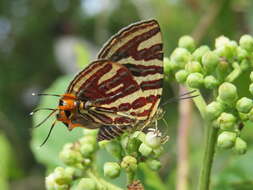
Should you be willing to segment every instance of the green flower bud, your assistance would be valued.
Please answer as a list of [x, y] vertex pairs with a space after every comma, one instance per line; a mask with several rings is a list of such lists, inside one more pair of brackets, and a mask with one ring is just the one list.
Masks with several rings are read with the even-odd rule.
[[119, 142], [115, 141], [112, 141], [110, 142], [105, 145], [105, 149], [111, 154], [115, 157], [119, 159], [121, 158], [122, 150], [122, 148]]
[[179, 40], [178, 46], [182, 48], [184, 48], [188, 50], [189, 52], [193, 52], [195, 48], [195, 44], [194, 39], [190, 36], [184, 35], [186, 36], [182, 36]]
[[79, 140], [79, 141], [81, 145], [86, 144], [90, 144], [95, 148], [97, 144], [96, 136], [92, 135], [94, 136], [88, 135], [86, 136], [85, 136], [80, 139]]
[[108, 162], [104, 164], [104, 176], [111, 178], [115, 178], [119, 176], [120, 175], [120, 171], [121, 169], [119, 164], [115, 162]]
[[46, 177], [45, 181], [46, 189], [51, 190], [55, 190], [56, 188], [55, 187], [59, 185], [55, 182], [54, 177], [54, 176], [55, 175], [51, 174], [50, 175]]
[[91, 157], [93, 153], [94, 153], [96, 149], [95, 149], [94, 145], [90, 144], [81, 144], [80, 150], [81, 154], [85, 157]]
[[231, 103], [233, 104], [236, 100], [238, 97], [237, 93], [237, 89], [236, 86], [231, 83], [227, 82], [225, 82], [221, 84], [218, 90], [218, 95], [221, 101], [227, 104], [231, 104]]
[[202, 46], [201, 46], [194, 51], [192, 55], [193, 55], [193, 59], [199, 62], [200, 62], [204, 54], [205, 54], [210, 51], [209, 47], [205, 45], [204, 45]]
[[145, 143], [150, 147], [154, 149], [159, 147], [161, 144], [162, 142], [162, 138], [160, 133], [159, 135], [158, 133], [154, 131], [151, 131], [146, 134]]
[[223, 36], [219, 36], [221, 37], [216, 38], [215, 43], [215, 47], [216, 49], [226, 46], [230, 41], [227, 37]]
[[72, 144], [66, 144], [63, 149], [60, 153], [60, 158], [66, 165], [73, 166], [82, 162], [83, 160], [83, 158], [81, 154], [78, 150], [74, 149]]
[[221, 103], [215, 101], [213, 102], [212, 102], [206, 106], [206, 116], [209, 120], [213, 120], [217, 118], [222, 112], [223, 110], [223, 105], [222, 107]]
[[55, 171], [48, 176], [47, 176], [45, 181], [46, 183], [46, 188], [49, 189], [56, 190], [54, 189], [61, 190], [65, 190], [69, 189], [69, 184], [71, 183], [73, 174], [73, 170], [71, 170], [71, 173], [69, 168], [65, 169], [61, 167], [58, 167], [54, 170]]
[[238, 47], [237, 50], [237, 56], [239, 61], [243, 61], [242, 60], [247, 58], [248, 54], [248, 52], [244, 49], [240, 47]]
[[132, 172], [136, 171], [137, 167], [137, 161], [135, 157], [129, 156], [125, 156], [122, 161], [121, 163], [121, 167], [125, 169], [127, 173], [128, 172]]
[[199, 62], [195, 61], [191, 61], [187, 63], [185, 67], [185, 70], [189, 72], [189, 73], [200, 72], [201, 74], [202, 70], [203, 72], [201, 64]]
[[210, 75], [208, 77], [207, 75], [204, 79], [204, 86], [208, 89], [212, 89], [216, 87], [217, 87], [219, 82], [218, 81], [214, 76]]
[[161, 167], [161, 162], [157, 160], [147, 160], [147, 162], [146, 162], [149, 168], [152, 170], [156, 171], [160, 169]]
[[204, 67], [207, 70], [205, 71], [212, 72], [216, 68], [219, 62], [219, 58], [218, 55], [214, 52], [210, 52], [212, 51], [205, 53], [202, 58], [202, 63]]
[[146, 141], [145, 140], [145, 138], [146, 134], [144, 132], [140, 131], [136, 131], [132, 134], [131, 138], [136, 138], [142, 142]]
[[237, 110], [240, 112], [244, 113], [248, 113], [251, 109], [253, 106], [253, 101], [251, 99], [244, 97], [243, 97], [237, 101], [236, 106]]
[[218, 48], [218, 49], [215, 50], [216, 53], [220, 56], [226, 57], [227, 59], [231, 59], [237, 55], [237, 47], [238, 47], [236, 42], [234, 41], [229, 41], [228, 43], [223, 46]]
[[111, 142], [108, 140], [101, 140], [103, 141], [99, 141], [98, 144], [100, 148], [105, 148], [107, 145], [108, 144]]
[[54, 173], [53, 172], [55, 182], [59, 185], [67, 184], [71, 184], [70, 183], [72, 180], [72, 176], [71, 174], [66, 172], [64, 168], [60, 167], [56, 167], [58, 168], [55, 168]]
[[79, 182], [76, 188], [74, 189], [77, 190], [98, 190], [98, 189], [97, 185], [98, 186], [95, 180], [90, 178], [82, 178]]
[[152, 148], [148, 146], [144, 143], [142, 143], [139, 148], [139, 151], [142, 155], [147, 157], [148, 156], [149, 156], [152, 151]]
[[171, 64], [171, 62], [168, 57], [164, 57], [164, 61], [163, 59], [164, 63], [164, 72], [166, 75], [169, 74], [173, 67]]
[[253, 122], [253, 107], [247, 115], [249, 120]]
[[216, 119], [211, 122], [213, 127], [217, 129], [221, 128], [220, 127], [218, 120], [219, 119]]
[[253, 81], [253, 70], [250, 74], [250, 79], [252, 83]]
[[231, 148], [233, 147], [235, 143], [236, 137], [237, 136], [236, 133], [232, 132], [225, 131], [223, 132], [218, 136], [217, 143], [218, 147], [223, 148]]
[[242, 121], [248, 121], [249, 119], [249, 114], [239, 112], [239, 116]]
[[190, 62], [191, 56], [191, 55], [186, 49], [182, 48], [177, 48], [172, 52], [171, 57], [171, 58], [173, 70], [177, 69], [184, 68], [184, 67], [189, 60]]
[[252, 52], [253, 50], [253, 40], [252, 36], [248, 35], [243, 35], [240, 39], [239, 43], [241, 47], [250, 52]]
[[246, 153], [247, 151], [247, 143], [239, 137], [237, 137], [235, 142], [234, 149], [234, 150], [236, 153], [241, 155]]
[[82, 162], [83, 166], [85, 166], [86, 167], [91, 165], [91, 159], [87, 158], [84, 158]]
[[218, 123], [221, 129], [224, 130], [231, 130], [233, 129], [236, 122], [236, 120], [235, 116], [229, 113], [227, 113], [223, 112], [218, 119]]
[[69, 189], [69, 185], [67, 184], [60, 185], [55, 182], [54, 174], [49, 174], [51, 175], [47, 176], [45, 181], [46, 185], [46, 189], [49, 190], [67, 190]]
[[175, 77], [177, 81], [177, 82], [182, 83], [184, 83], [185, 82], [188, 75], [188, 72], [184, 70], [178, 70], [180, 71], [176, 72]]
[[87, 128], [83, 129], [83, 132], [84, 136], [94, 136], [96, 138], [98, 131], [99, 130], [93, 129], [85, 129]]
[[227, 75], [230, 69], [229, 61], [228, 63], [226, 60], [222, 60], [221, 62], [220, 60], [217, 66], [218, 71], [220, 72], [221, 76], [225, 77], [225, 75]]
[[161, 156], [164, 151], [164, 148], [161, 146], [155, 149], [153, 149], [153, 151], [155, 155], [153, 155], [157, 158]]
[[191, 73], [187, 78], [186, 82], [189, 87], [194, 88], [200, 88], [202, 85], [204, 81], [203, 76], [202, 74], [198, 73]]
[[247, 59], [243, 59], [240, 64], [240, 67], [242, 71], [244, 71], [250, 68], [248, 67], [251, 67], [251, 62]]

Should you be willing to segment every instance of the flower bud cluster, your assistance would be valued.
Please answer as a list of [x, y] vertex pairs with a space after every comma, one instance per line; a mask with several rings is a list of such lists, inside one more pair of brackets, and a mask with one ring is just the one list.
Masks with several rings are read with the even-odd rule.
[[246, 153], [247, 148], [247, 144], [241, 139], [240, 134], [241, 130], [239, 126], [244, 124], [242, 122], [249, 120], [250, 116], [252, 115], [253, 111], [251, 112], [253, 105], [253, 100], [246, 97], [239, 98], [236, 86], [233, 84], [228, 82], [224, 82], [219, 86], [218, 91], [218, 95], [216, 100], [207, 105], [206, 110], [206, 117], [215, 124], [215, 126], [219, 128], [221, 132], [218, 137], [217, 142], [218, 147], [223, 148], [233, 148], [236, 153], [241, 154]]
[[46, 188], [49, 190], [56, 190], [54, 189], [61, 190], [68, 190], [74, 174], [74, 169], [69, 167], [65, 168], [59, 167], [57, 167], [51, 174], [47, 176], [45, 181], [46, 185]]
[[79, 189], [98, 190], [104, 188], [104, 184], [97, 183], [99, 181], [88, 177], [86, 172], [93, 170], [96, 159], [96, 152], [100, 149], [104, 149], [118, 160], [113, 162], [109, 161], [104, 163], [103, 170], [104, 177], [113, 179], [119, 177], [123, 169], [129, 176], [134, 177], [139, 163], [145, 162], [150, 169], [157, 170], [162, 166], [158, 159], [163, 151], [162, 145], [167, 139], [161, 135], [160, 131], [153, 129], [149, 130], [147, 134], [143, 132], [137, 131], [133, 133], [127, 133], [118, 138], [109, 141], [105, 140], [97, 143], [97, 130], [92, 130], [84, 129], [84, 136], [74, 143], [66, 143], [59, 155], [60, 159], [66, 166], [66, 168], [58, 167], [46, 177], [46, 185], [47, 189], [55, 190], [68, 189], [72, 188]]
[[136, 172], [139, 163], [144, 162], [147, 164], [150, 169], [155, 170], [160, 170], [161, 164], [158, 159], [161, 154], [163, 150], [162, 144], [166, 141], [166, 137], [162, 137], [160, 132], [154, 129], [152, 129], [146, 134], [140, 131], [137, 131], [132, 134], [127, 133], [121, 137], [120, 142], [119, 140], [103, 141], [99, 143], [100, 147], [105, 149], [119, 161], [117, 162], [106, 162], [103, 169], [104, 171], [104, 176], [111, 178], [116, 178], [120, 175], [122, 168], [127, 173], [133, 174]]
[[[178, 46], [172, 53], [170, 57], [165, 59], [165, 73], [174, 76], [177, 82], [185, 85], [190, 88], [201, 89], [208, 89], [217, 92], [213, 101], [207, 105], [204, 114], [206, 119], [213, 123], [214, 126], [220, 129], [220, 133], [217, 140], [217, 145], [222, 148], [233, 148], [237, 153], [242, 154], [246, 153], [247, 146], [246, 142], [242, 140], [240, 136], [241, 130], [240, 125], [249, 120], [253, 121], [253, 99], [246, 97], [240, 97], [238, 93], [238, 87], [233, 82], [241, 73], [253, 66], [253, 37], [249, 35], [243, 35], [240, 39], [238, 43], [224, 36], [218, 37], [215, 42], [215, 49], [210, 49], [209, 47], [204, 45], [196, 48], [194, 40], [189, 36], [184, 36], [179, 39]], [[251, 72], [250, 77], [251, 84], [249, 86], [249, 91], [253, 96], [253, 72]]]
[[97, 131], [93, 130], [84, 129], [84, 136], [74, 143], [69, 143], [65, 144], [62, 150], [59, 155], [61, 161], [67, 166], [66, 168], [58, 167], [51, 173], [46, 177], [46, 188], [50, 190], [64, 190], [70, 189], [73, 180], [76, 179], [82, 178], [76, 187], [76, 189], [84, 189], [81, 187], [85, 186], [87, 190], [88, 189], [93, 190], [97, 189], [97, 184], [93, 179], [87, 178], [83, 178], [83, 174], [86, 170], [90, 168], [95, 156], [96, 151], [98, 150], [98, 146], [96, 141]]
[[[191, 88], [202, 88], [211, 89], [218, 88], [218, 86], [224, 82], [232, 82], [235, 73], [239, 73], [243, 71], [249, 67], [253, 57], [252, 44], [253, 38], [249, 35], [245, 35], [240, 38], [239, 44], [236, 42], [231, 40], [224, 36], [217, 38], [215, 42], [215, 49], [211, 50], [209, 47], [204, 45], [197, 48], [193, 39], [189, 36], [184, 36], [179, 39], [178, 46], [171, 54], [170, 58], [165, 58], [164, 62], [165, 72], [167, 74], [173, 73], [178, 83], [185, 84]], [[251, 85], [251, 90], [253, 93], [253, 85]]]

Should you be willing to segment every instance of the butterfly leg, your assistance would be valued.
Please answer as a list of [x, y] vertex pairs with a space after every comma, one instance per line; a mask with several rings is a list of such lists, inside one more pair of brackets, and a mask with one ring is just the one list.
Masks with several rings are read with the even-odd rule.
[[125, 131], [132, 128], [130, 125], [120, 126], [108, 125], [104, 125], [100, 127], [97, 138], [98, 141], [107, 140], [111, 140], [117, 137], [122, 135]]

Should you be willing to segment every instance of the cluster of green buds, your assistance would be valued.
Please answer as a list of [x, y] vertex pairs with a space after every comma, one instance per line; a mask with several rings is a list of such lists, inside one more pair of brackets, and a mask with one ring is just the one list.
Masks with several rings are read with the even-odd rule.
[[128, 185], [134, 184], [135, 174], [140, 163], [146, 163], [149, 168], [153, 170], [158, 170], [161, 166], [159, 159], [159, 157], [163, 151], [162, 145], [168, 138], [163, 137], [159, 131], [154, 129], [150, 130], [146, 133], [138, 131], [131, 133], [127, 133], [122, 136], [110, 141], [105, 140], [97, 143], [97, 131], [95, 130], [84, 129], [84, 136], [77, 141], [77, 142], [65, 144], [59, 155], [60, 159], [66, 166], [65, 168], [61, 167], [58, 167], [46, 177], [46, 187], [50, 190], [66, 190], [72, 188], [78, 189], [97, 190], [103, 189], [107, 186], [107, 189], [119, 189], [97, 176], [97, 170], [94, 175], [94, 171], [96, 168], [96, 154], [99, 149], [104, 149], [110, 153], [118, 161], [114, 162], [109, 161], [104, 163], [103, 169], [104, 177], [113, 179], [119, 177], [120, 173], [124, 171], [127, 175], [128, 181]]
[[130, 181], [132, 181], [135, 175], [138, 165], [143, 162], [147, 164], [150, 169], [155, 170], [159, 170], [161, 166], [159, 159], [159, 156], [162, 154], [163, 150], [162, 144], [168, 139], [166, 137], [162, 137], [160, 132], [154, 129], [152, 129], [146, 133], [139, 131], [137, 131], [132, 134], [127, 133], [121, 137], [120, 141], [116, 139], [111, 141], [103, 141], [99, 143], [100, 147], [106, 149], [110, 154], [114, 156], [117, 160], [116, 162], [106, 162], [104, 165], [104, 175], [109, 178], [117, 178], [120, 174], [123, 169], [125, 171]]
[[97, 190], [97, 184], [95, 180], [91, 178], [87, 178], [85, 173], [90, 169], [95, 159], [95, 154], [98, 150], [98, 145], [96, 141], [97, 131], [95, 130], [90, 130], [84, 129], [84, 136], [74, 143], [69, 143], [65, 144], [62, 150], [59, 155], [60, 159], [66, 166], [66, 168], [58, 167], [51, 173], [46, 177], [46, 185], [47, 189], [52, 190], [66, 190], [70, 189], [73, 185], [75, 180], [80, 182], [76, 184], [75, 189], [83, 189], [84, 183], [87, 190]]
[[[224, 36], [218, 37], [215, 42], [215, 47], [212, 51], [208, 46], [203, 45], [198, 48], [196, 48], [194, 40], [189, 36], [184, 36], [180, 38], [178, 45], [179, 47], [174, 50], [170, 57], [165, 59], [165, 73], [169, 76], [174, 76], [177, 82], [186, 86], [190, 89], [196, 89], [201, 94], [201, 90], [211, 90], [213, 93], [213, 101], [208, 104], [205, 108], [205, 112], [204, 116], [208, 121], [212, 122], [215, 127], [219, 128], [220, 133], [217, 140], [218, 147], [225, 148], [233, 148], [237, 154], [244, 154], [247, 149], [247, 143], [240, 137], [242, 128], [244, 122], [249, 120], [253, 121], [253, 103], [252, 98], [239, 96], [238, 91], [239, 86], [234, 85], [235, 79], [239, 77], [244, 71], [252, 69], [253, 61], [253, 37], [249, 35], [244, 35], [240, 38], [239, 43], [233, 41]], [[251, 83], [249, 87], [249, 91], [253, 96], [253, 83]], [[253, 71], [250, 75], [251, 82], [253, 82]]]

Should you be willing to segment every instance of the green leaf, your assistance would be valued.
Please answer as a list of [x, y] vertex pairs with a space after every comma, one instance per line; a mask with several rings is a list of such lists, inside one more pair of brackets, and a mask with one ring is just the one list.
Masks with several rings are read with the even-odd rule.
[[83, 68], [89, 63], [90, 57], [89, 53], [87, 49], [83, 44], [79, 43], [75, 45], [75, 51], [77, 58], [77, 65], [79, 68]]
[[139, 164], [138, 167], [140, 171], [138, 173], [138, 177], [139, 175], [140, 179], [143, 183], [147, 189], [152, 190], [157, 190], [157, 189], [161, 190], [165, 190], [167, 189], [166, 187], [161, 180], [157, 172], [155, 172], [148, 168], [146, 164]]

